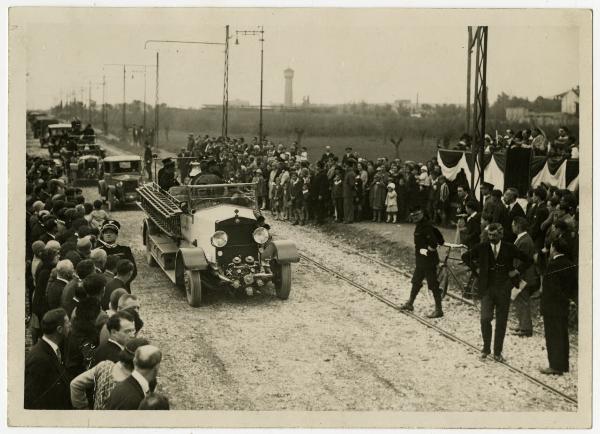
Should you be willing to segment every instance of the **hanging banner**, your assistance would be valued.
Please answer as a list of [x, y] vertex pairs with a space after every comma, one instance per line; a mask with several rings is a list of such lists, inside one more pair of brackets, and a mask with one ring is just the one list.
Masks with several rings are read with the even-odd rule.
[[462, 177], [461, 171], [463, 172], [468, 184], [470, 185], [471, 176], [471, 172], [464, 152], [456, 151], [438, 151], [437, 160], [442, 172], [442, 175], [449, 181], [455, 181], [458, 175], [461, 179]]
[[542, 169], [532, 180], [531, 184], [534, 188], [538, 186], [543, 183], [551, 186], [555, 186], [561, 189], [566, 188], [566, 169], [567, 163], [565, 159], [553, 174], [551, 168], [551, 164], [547, 164], [551, 161], [549, 159]]

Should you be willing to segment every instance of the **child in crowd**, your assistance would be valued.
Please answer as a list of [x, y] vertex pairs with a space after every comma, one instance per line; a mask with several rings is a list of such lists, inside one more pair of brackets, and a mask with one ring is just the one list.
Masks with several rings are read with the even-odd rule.
[[310, 200], [309, 185], [308, 183], [303, 183], [302, 188], [302, 203], [300, 213], [301, 216], [300, 221], [300, 225], [305, 225], [309, 217], [309, 204]]
[[268, 192], [267, 184], [265, 178], [263, 177], [262, 170], [259, 168], [254, 171], [254, 177], [252, 178], [252, 182], [257, 184], [257, 199], [258, 205], [262, 211], [266, 208], [266, 204]]
[[91, 223], [92, 227], [100, 228], [104, 222], [110, 218], [109, 214], [102, 208], [103, 202], [100, 200], [95, 200], [93, 204], [94, 209], [91, 213]]
[[387, 216], [386, 223], [391, 223], [389, 222], [396, 223], [397, 221], [397, 213], [398, 209], [397, 202], [397, 195], [395, 191], [395, 187], [394, 183], [389, 183], [387, 187], [387, 195], [385, 201]]
[[373, 212], [372, 222], [382, 222], [383, 216], [383, 207], [384, 209], [387, 194], [386, 189], [383, 183], [379, 174], [374, 175], [374, 181], [371, 187], [370, 192], [370, 205]]

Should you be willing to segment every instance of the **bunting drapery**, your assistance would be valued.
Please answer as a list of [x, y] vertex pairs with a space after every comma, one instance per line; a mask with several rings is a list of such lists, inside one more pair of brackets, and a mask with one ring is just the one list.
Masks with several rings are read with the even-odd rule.
[[[579, 160], [556, 159], [543, 157], [532, 157], [529, 149], [510, 149], [506, 153], [484, 154], [484, 181], [493, 184], [495, 188], [502, 190], [508, 187], [516, 187], [519, 191], [521, 196], [525, 195], [527, 189], [531, 186], [535, 187], [543, 183], [563, 189], [568, 188], [573, 191], [578, 188]], [[467, 185], [471, 184], [471, 172], [477, 170], [471, 159], [471, 152], [448, 150], [438, 150], [437, 160], [443, 175], [452, 183], [463, 172], [466, 177]], [[479, 186], [476, 186], [476, 196], [478, 196]]]

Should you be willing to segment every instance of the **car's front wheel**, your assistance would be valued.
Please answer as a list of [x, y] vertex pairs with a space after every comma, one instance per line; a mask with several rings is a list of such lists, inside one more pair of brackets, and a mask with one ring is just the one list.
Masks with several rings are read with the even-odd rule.
[[273, 282], [275, 286], [276, 292], [277, 297], [283, 300], [288, 299], [291, 289], [291, 264], [281, 264], [276, 262], [270, 266], [274, 275]]
[[196, 270], [191, 270], [185, 269], [183, 276], [183, 281], [189, 306], [196, 307], [200, 306], [202, 297], [202, 289], [201, 272]]

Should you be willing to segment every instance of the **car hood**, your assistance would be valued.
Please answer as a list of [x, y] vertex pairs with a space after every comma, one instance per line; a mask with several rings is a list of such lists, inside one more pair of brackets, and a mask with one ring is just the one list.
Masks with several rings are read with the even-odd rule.
[[140, 175], [138, 174], [123, 174], [121, 175], [113, 175], [112, 178], [113, 180], [118, 181], [129, 181], [133, 180], [137, 181], [140, 177]]

